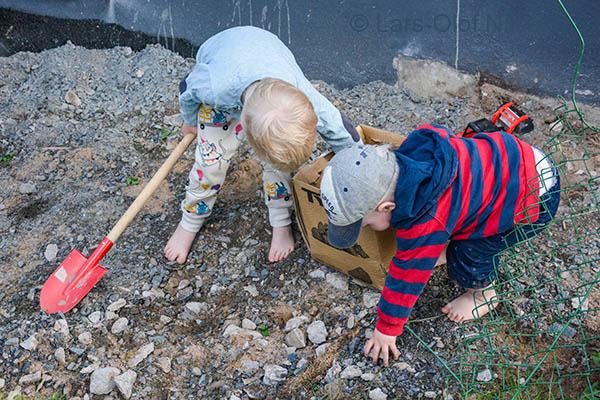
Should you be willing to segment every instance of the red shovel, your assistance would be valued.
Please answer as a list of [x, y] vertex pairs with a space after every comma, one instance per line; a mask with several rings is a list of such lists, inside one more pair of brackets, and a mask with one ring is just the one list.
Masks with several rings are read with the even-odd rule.
[[195, 135], [185, 135], [181, 141], [124, 214], [88, 259], [75, 248], [53, 273], [43, 286], [40, 296], [40, 305], [42, 310], [50, 314], [60, 311], [64, 313], [70, 310], [81, 301], [81, 300], [103, 276], [107, 270], [98, 264], [110, 249], [114, 243], [152, 195], [177, 161], [195, 138]]

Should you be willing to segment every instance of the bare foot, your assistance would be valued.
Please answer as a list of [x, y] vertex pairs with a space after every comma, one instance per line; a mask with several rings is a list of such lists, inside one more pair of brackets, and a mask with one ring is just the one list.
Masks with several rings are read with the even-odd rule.
[[283, 227], [273, 227], [271, 247], [269, 253], [269, 262], [277, 262], [286, 258], [294, 249], [294, 240], [291, 225]]
[[469, 289], [463, 294], [446, 305], [442, 308], [442, 312], [446, 314], [450, 320], [460, 323], [478, 318], [485, 315], [497, 305], [496, 291], [490, 287], [483, 289]]
[[187, 231], [179, 224], [167, 244], [164, 250], [165, 257], [170, 261], [176, 260], [179, 264], [183, 264], [186, 260], [192, 243], [197, 233]]

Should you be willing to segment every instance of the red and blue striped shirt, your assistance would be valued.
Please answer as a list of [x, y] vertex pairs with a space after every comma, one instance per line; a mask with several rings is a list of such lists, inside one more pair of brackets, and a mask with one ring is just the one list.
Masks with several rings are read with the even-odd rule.
[[396, 336], [401, 334], [412, 309], [428, 280], [439, 257], [448, 241], [482, 238], [510, 230], [516, 223], [537, 220], [539, 211], [539, 185], [533, 148], [506, 132], [483, 133], [470, 138], [457, 137], [444, 127], [431, 124], [421, 126], [407, 138], [400, 148], [394, 151], [400, 168], [400, 175], [396, 191], [396, 208], [392, 213], [391, 225], [396, 229], [397, 251], [389, 266], [389, 271], [378, 307], [379, 320], [376, 327], [381, 333]]

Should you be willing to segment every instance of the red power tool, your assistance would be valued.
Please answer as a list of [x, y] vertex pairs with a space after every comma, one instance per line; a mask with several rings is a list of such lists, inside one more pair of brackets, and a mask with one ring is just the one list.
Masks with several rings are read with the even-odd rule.
[[494, 114], [491, 120], [484, 118], [469, 123], [464, 131], [459, 133], [457, 136], [470, 137], [482, 132], [495, 132], [500, 130], [513, 134], [522, 134], [530, 132], [534, 129], [533, 121], [530, 117], [515, 106], [513, 102], [509, 102], [498, 109]]

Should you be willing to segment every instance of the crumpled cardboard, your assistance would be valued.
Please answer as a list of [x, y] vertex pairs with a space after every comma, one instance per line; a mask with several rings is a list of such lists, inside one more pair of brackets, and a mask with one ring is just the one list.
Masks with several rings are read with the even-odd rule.
[[[368, 227], [363, 228], [356, 244], [349, 249], [341, 250], [329, 245], [327, 238], [327, 217], [323, 208], [320, 196], [320, 186], [321, 176], [327, 162], [333, 157], [333, 153], [329, 153], [300, 169], [294, 177], [292, 187], [297, 221], [304, 239], [314, 260], [331, 267], [355, 279], [379, 289], [383, 288], [389, 264], [396, 251], [395, 235], [392, 229], [381, 232], [375, 231]], [[357, 130], [365, 144], [390, 144], [394, 147], [398, 147], [406, 137], [400, 135], [364, 125], [358, 125]]]

